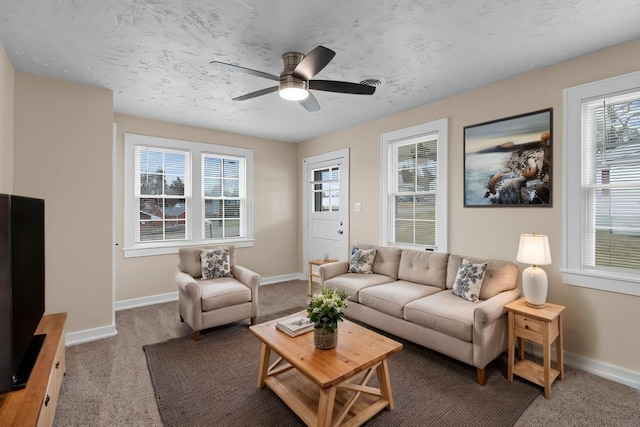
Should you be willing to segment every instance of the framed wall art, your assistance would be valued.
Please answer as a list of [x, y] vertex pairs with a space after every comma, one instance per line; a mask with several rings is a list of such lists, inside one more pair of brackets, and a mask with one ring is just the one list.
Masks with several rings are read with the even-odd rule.
[[553, 108], [533, 112], [464, 127], [464, 207], [513, 206], [511, 207], [535, 206], [548, 207], [552, 206], [552, 124]]

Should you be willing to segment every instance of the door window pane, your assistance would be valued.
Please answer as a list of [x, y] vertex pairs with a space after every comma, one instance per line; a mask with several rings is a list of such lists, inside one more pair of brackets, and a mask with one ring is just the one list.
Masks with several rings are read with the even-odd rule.
[[313, 212], [339, 212], [340, 208], [340, 179], [339, 166], [329, 168], [317, 169], [312, 172], [313, 180], [311, 184], [312, 189], [311, 193], [313, 200]]

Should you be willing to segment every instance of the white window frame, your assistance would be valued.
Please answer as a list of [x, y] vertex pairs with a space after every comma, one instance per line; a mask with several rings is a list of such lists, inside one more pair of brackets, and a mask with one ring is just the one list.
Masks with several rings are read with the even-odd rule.
[[[179, 248], [193, 246], [209, 246], [219, 244], [232, 244], [237, 247], [252, 247], [254, 242], [253, 233], [253, 150], [241, 148], [179, 140], [127, 133], [124, 137], [125, 141], [124, 162], [124, 243], [123, 251], [125, 258], [169, 254], [177, 253]], [[135, 194], [135, 149], [137, 145], [156, 147], [163, 149], [187, 150], [190, 154], [190, 163], [187, 168], [190, 173], [191, 188], [190, 197], [186, 196], [189, 204], [189, 217], [185, 240], [154, 242], [136, 242], [136, 228], [139, 216], [139, 208]], [[203, 230], [204, 207], [203, 196], [202, 160], [203, 154], [209, 154], [235, 157], [244, 159], [245, 183], [245, 191], [240, 193], [244, 196], [244, 206], [245, 220], [240, 228], [244, 230], [244, 237], [212, 240], [205, 240]]]
[[582, 262], [583, 257], [582, 250], [585, 237], [582, 230], [583, 215], [587, 201], [582, 188], [582, 103], [586, 100], [607, 97], [621, 92], [636, 91], [640, 90], [640, 71], [569, 88], [563, 90], [563, 129], [564, 173], [563, 184], [564, 188], [563, 211], [563, 262], [562, 266], [563, 282], [571, 285], [632, 295], [640, 296], [640, 273], [607, 270], [584, 266]]
[[381, 235], [380, 240], [383, 245], [404, 247], [418, 249], [430, 249], [430, 247], [419, 245], [412, 245], [394, 242], [391, 237], [394, 230], [394, 216], [392, 199], [397, 175], [391, 151], [395, 145], [437, 135], [437, 163], [436, 222], [435, 250], [439, 252], [448, 252], [448, 117], [422, 124], [381, 134]]

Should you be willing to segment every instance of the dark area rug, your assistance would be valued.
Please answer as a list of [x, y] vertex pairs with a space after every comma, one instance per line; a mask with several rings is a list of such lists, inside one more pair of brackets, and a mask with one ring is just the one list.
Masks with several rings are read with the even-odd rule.
[[[196, 343], [190, 336], [144, 346], [151, 378], [160, 414], [165, 426], [302, 426], [302, 422], [269, 388], [257, 389], [257, 382], [260, 341], [249, 332], [247, 324], [233, 324], [228, 326], [215, 328], [203, 333], [200, 342]], [[476, 383], [476, 369], [402, 339], [393, 338], [403, 343], [404, 349], [388, 359], [395, 406], [393, 411], [384, 410], [366, 423], [365, 426], [512, 426], [540, 393], [540, 389], [528, 383], [516, 380], [510, 384], [506, 378], [506, 354], [487, 366], [487, 383], [483, 388]], [[263, 321], [282, 316], [286, 313], [280, 313], [258, 320]]]

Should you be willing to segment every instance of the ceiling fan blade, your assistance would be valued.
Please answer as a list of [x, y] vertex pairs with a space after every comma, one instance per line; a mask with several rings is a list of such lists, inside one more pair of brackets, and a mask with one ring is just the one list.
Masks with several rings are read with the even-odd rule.
[[323, 69], [332, 59], [335, 55], [335, 52], [322, 46], [318, 46], [308, 53], [296, 67], [293, 72], [293, 75], [304, 80], [309, 80]]
[[307, 98], [303, 100], [299, 101], [299, 102], [306, 110], [310, 112], [314, 112], [320, 110], [320, 106], [317, 100], [313, 95], [314, 94], [309, 93]]
[[375, 92], [376, 88], [365, 84], [347, 82], [323, 80], [309, 80], [309, 89], [352, 94], [371, 95]]
[[259, 71], [243, 67], [235, 65], [224, 63], [217, 61], [211, 61], [210, 64], [220, 68], [236, 72], [238, 72], [250, 75], [264, 78], [276, 81], [279, 81], [281, 77]]
[[268, 88], [264, 89], [243, 95], [232, 99], [234, 101], [240, 101], [249, 99], [257, 97], [271, 93], [279, 90], [279, 86], [275, 86]]

